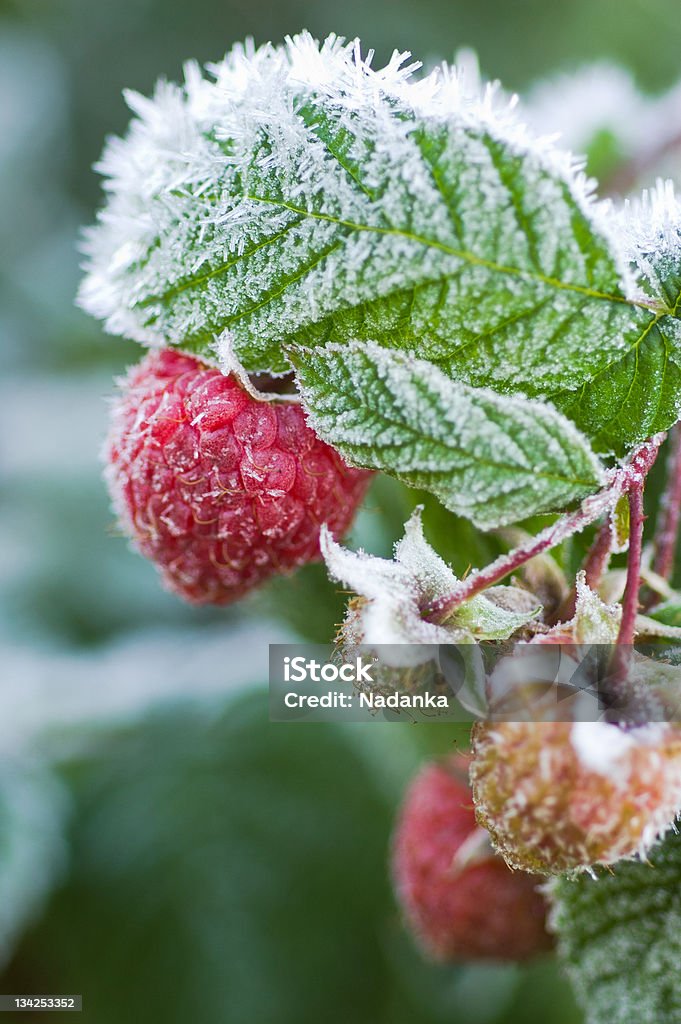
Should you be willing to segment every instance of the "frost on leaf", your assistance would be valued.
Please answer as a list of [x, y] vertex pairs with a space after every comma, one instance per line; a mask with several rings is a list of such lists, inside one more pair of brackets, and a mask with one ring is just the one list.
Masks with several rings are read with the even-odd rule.
[[592, 440], [596, 448], [617, 452], [662, 430], [678, 420], [681, 413], [681, 207], [671, 182], [659, 182], [653, 191], [644, 193], [640, 201], [625, 204], [618, 218], [618, 233], [627, 259], [634, 268], [643, 300], [650, 308], [638, 307], [635, 314], [637, 340], [633, 349], [627, 347], [620, 357], [608, 360], [607, 365], [577, 392], [551, 394], [552, 399]]
[[[109, 142], [98, 169], [106, 176], [107, 204], [87, 239], [87, 273], [80, 295], [84, 307], [104, 320], [108, 329], [148, 344], [171, 344], [215, 362], [214, 338], [230, 330], [238, 358], [249, 371], [286, 371], [285, 344], [293, 342], [311, 348], [331, 340], [372, 339], [386, 347], [416, 349], [450, 376], [471, 385], [530, 395], [554, 394], [605, 447], [620, 445], [637, 433], [636, 417], [623, 408], [625, 376], [636, 386], [627, 400], [647, 404], [646, 433], [670, 425], [681, 389], [676, 361], [660, 364], [678, 310], [671, 301], [648, 308], [613, 225], [611, 211], [594, 201], [589, 183], [572, 157], [526, 131], [509, 103], [492, 87], [472, 91], [455, 69], [444, 66], [419, 79], [397, 52], [384, 69], [373, 69], [356, 44], [331, 36], [321, 46], [305, 33], [278, 47], [237, 46], [205, 76], [190, 63], [182, 87], [160, 82], [152, 99], [127, 94], [135, 116], [126, 137]], [[665, 388], [659, 412], [650, 405], [659, 392], [629, 363], [639, 354]], [[599, 399], [613, 365], [619, 368], [607, 403]], [[581, 389], [594, 380], [597, 391], [582, 396]]]
[[578, 575], [576, 581], [576, 610], [572, 625], [574, 639], [577, 644], [614, 644], [617, 640], [622, 611], [621, 605], [607, 605], [601, 599], [586, 583], [585, 574], [582, 570]]
[[396, 544], [393, 561], [361, 552], [352, 552], [335, 542], [327, 529], [322, 531], [321, 548], [331, 577], [354, 590], [361, 600], [351, 604], [346, 625], [353, 642], [367, 646], [414, 645], [393, 651], [382, 651], [382, 658], [394, 656], [397, 665], [404, 665], [404, 657], [417, 664], [433, 657], [433, 645], [471, 643], [477, 640], [506, 639], [535, 618], [540, 612], [539, 606], [523, 591], [521, 599], [514, 601], [509, 587], [491, 588], [486, 595], [478, 595], [458, 608], [446, 622], [439, 624], [425, 620], [423, 612], [436, 599], [451, 593], [457, 582], [456, 576], [425, 539], [418, 507], [405, 525], [405, 536]]
[[323, 350], [291, 352], [305, 406], [313, 429], [352, 464], [385, 470], [410, 484], [433, 492], [446, 507], [486, 529], [517, 521], [531, 514], [559, 509], [597, 489], [603, 473], [585, 438], [562, 416], [545, 403], [516, 396], [501, 396], [488, 389], [473, 388], [451, 380], [431, 363], [368, 343], [327, 346]]
[[559, 880], [552, 888], [554, 907], [552, 923], [559, 936], [559, 949], [585, 1013], [586, 1024], [676, 1024], [681, 1018], [681, 989], [677, 983], [681, 946], [681, 838], [672, 832], [649, 854], [646, 862], [625, 862], [615, 865], [611, 871], [595, 869], [595, 879], [584, 874], [572, 880]]

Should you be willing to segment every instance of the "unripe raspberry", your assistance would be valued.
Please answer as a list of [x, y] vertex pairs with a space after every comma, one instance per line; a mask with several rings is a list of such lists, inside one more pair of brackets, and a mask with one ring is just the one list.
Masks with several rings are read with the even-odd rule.
[[274, 574], [287, 572], [319, 557], [319, 531], [325, 521], [336, 537], [347, 531], [372, 474], [348, 467], [334, 450], [319, 439], [306, 424], [301, 406], [288, 402], [260, 402], [249, 395], [235, 379], [173, 350], [151, 352], [129, 373], [113, 409], [112, 425], [105, 450], [107, 483], [123, 528], [134, 540], [139, 551], [156, 564], [167, 587], [193, 603], [227, 604]]
[[407, 920], [426, 952], [436, 960], [472, 959], [521, 961], [552, 947], [552, 941], [545, 928], [546, 907], [535, 878], [523, 872], [512, 872], [500, 857], [491, 850], [486, 833], [477, 827], [463, 758], [426, 765], [412, 782], [405, 799], [393, 841], [393, 875], [397, 896]]
[[477, 821], [490, 832], [494, 845], [510, 866], [547, 875], [604, 864], [646, 852], [681, 810], [681, 731], [665, 722], [627, 729], [604, 722], [526, 722], [477, 723], [474, 730], [470, 773]]

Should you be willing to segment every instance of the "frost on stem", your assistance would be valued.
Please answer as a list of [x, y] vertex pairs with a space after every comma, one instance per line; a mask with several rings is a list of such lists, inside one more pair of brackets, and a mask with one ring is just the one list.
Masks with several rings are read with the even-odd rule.
[[601, 491], [586, 498], [576, 512], [565, 515], [524, 545], [500, 557], [485, 568], [472, 573], [449, 594], [439, 598], [430, 605], [427, 614], [434, 621], [443, 621], [459, 604], [510, 574], [530, 559], [553, 547], [613, 510], [622, 495], [642, 486], [646, 476], [653, 464], [665, 435], [659, 434], [634, 449], [624, 466], [610, 472], [608, 483]]

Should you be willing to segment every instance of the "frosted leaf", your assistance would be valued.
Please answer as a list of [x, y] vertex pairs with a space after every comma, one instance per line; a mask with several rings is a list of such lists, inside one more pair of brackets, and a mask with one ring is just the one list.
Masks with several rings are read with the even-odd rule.
[[[629, 266], [609, 207], [595, 202], [580, 165], [546, 139], [533, 139], [496, 87], [471, 88], [470, 77], [444, 65], [425, 77], [415, 77], [407, 55], [395, 53], [384, 69], [374, 69], [355, 43], [330, 36], [321, 46], [304, 33], [280, 47], [236, 47], [204, 77], [194, 64], [187, 66], [184, 86], [160, 82], [152, 99], [127, 94], [135, 115], [126, 138], [110, 140], [98, 169], [106, 176], [107, 204], [87, 237], [87, 272], [80, 296], [82, 306], [105, 321], [107, 329], [152, 345], [173, 344], [214, 363], [216, 338], [231, 331], [236, 355], [248, 371], [285, 372], [287, 342], [311, 348], [331, 340], [372, 339], [387, 347], [412, 349], [464, 383], [532, 395], [552, 394], [607, 446], [622, 444], [637, 430], [635, 415], [612, 424], [614, 404], [580, 398], [579, 388], [640, 352], [658, 369], [670, 321], [677, 325], [674, 303], [650, 309]], [[676, 413], [676, 361], [663, 370], [671, 395], [644, 419], [647, 433], [669, 425]], [[635, 381], [649, 403], [659, 395], [659, 373], [650, 386], [640, 374]]]
[[681, 627], [667, 624], [650, 617], [643, 615], [638, 615], [636, 619], [636, 630], [637, 634], [643, 634], [647, 637], [655, 637], [672, 639], [677, 641], [681, 639]]
[[617, 220], [619, 236], [628, 259], [635, 268], [642, 292], [655, 311], [653, 319], [639, 308], [636, 319], [641, 330], [634, 349], [609, 362], [605, 368], [576, 393], [553, 393], [552, 400], [590, 437], [597, 448], [621, 452], [623, 448], [665, 429], [681, 417], [681, 252], [681, 207], [672, 183], [659, 181], [655, 189], [644, 193], [640, 200], [626, 203]]
[[623, 236], [628, 243], [630, 260], [636, 263], [651, 297], [674, 306], [679, 300], [679, 282], [681, 278], [681, 206], [672, 181], [659, 179], [654, 189], [644, 191], [640, 199], [627, 202], [619, 218]]
[[467, 643], [482, 639], [506, 639], [537, 616], [541, 608], [525, 594], [522, 606], [505, 594], [496, 602], [494, 590], [508, 591], [513, 588], [492, 588], [488, 596], [478, 595], [462, 605], [442, 625], [427, 621], [422, 613], [436, 599], [451, 593], [457, 582], [456, 576], [424, 538], [421, 517], [421, 508], [417, 508], [405, 525], [405, 535], [395, 546], [395, 558], [390, 560], [370, 555], [362, 551], [352, 552], [336, 543], [326, 527], [322, 528], [321, 547], [330, 577], [354, 590], [363, 601], [349, 611], [349, 623], [353, 642], [372, 647], [383, 645], [422, 645], [422, 649], [381, 651], [382, 660], [388, 665], [393, 657], [396, 665], [419, 664], [434, 657], [437, 645]]
[[587, 1024], [675, 1024], [681, 1017], [681, 990], [678, 984], [678, 965], [681, 954], [681, 838], [672, 831], [649, 855], [645, 862], [621, 862], [608, 871], [595, 869], [593, 879], [584, 874], [570, 880], [562, 879], [551, 885], [553, 904], [552, 925], [559, 935], [559, 952], [571, 978]]
[[490, 588], [483, 594], [474, 597], [465, 602], [456, 609], [450, 621], [455, 622], [460, 628], [469, 628], [478, 639], [493, 640], [507, 639], [520, 629], [538, 617], [542, 609], [540, 603], [534, 595], [517, 587], [500, 586]]
[[603, 478], [600, 466], [585, 440], [566, 419], [544, 403], [515, 396], [505, 396], [452, 381], [431, 363], [368, 343], [355, 343], [326, 346], [323, 350], [291, 352], [300, 388], [312, 427], [325, 440], [340, 451], [350, 463], [385, 470], [413, 486], [431, 491], [452, 511], [465, 516], [484, 529], [517, 521], [532, 513], [559, 509], [595, 490]]
[[576, 610], [572, 625], [574, 639], [577, 644], [614, 644], [617, 640], [622, 611], [621, 605], [606, 605], [597, 594], [586, 583], [585, 573], [581, 570], [576, 579]]

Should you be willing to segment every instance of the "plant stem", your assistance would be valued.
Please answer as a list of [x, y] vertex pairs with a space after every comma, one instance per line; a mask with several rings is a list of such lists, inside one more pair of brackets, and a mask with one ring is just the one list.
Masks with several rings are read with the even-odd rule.
[[628, 492], [630, 519], [629, 552], [628, 552], [626, 585], [622, 603], [622, 616], [617, 641], [618, 645], [633, 645], [638, 605], [641, 565], [643, 529], [645, 519], [643, 502], [644, 480], [632, 484]]
[[654, 540], [655, 552], [653, 567], [654, 572], [665, 580], [669, 580], [673, 571], [679, 525], [681, 514], [681, 424], [677, 424], [670, 433], [670, 449], [667, 461], [667, 483], [661, 500], [658, 522]]
[[632, 483], [628, 493], [630, 521], [629, 547], [626, 584], [622, 602], [622, 616], [616, 644], [611, 661], [611, 670], [609, 682], [609, 695], [616, 700], [628, 697], [628, 675], [632, 658], [637, 616], [639, 608], [639, 598], [643, 529], [645, 519], [643, 502], [644, 478]]
[[[439, 598], [424, 610], [423, 616], [434, 622], [444, 622], [459, 605], [493, 584], [497, 583], [532, 558], [554, 547], [561, 542], [612, 511], [620, 497], [639, 487], [642, 495], [643, 482], [655, 460], [660, 446], [666, 435], [661, 432], [635, 448], [624, 465], [609, 472], [605, 486], [598, 492], [585, 498], [578, 510], [563, 516], [525, 544], [514, 550], [499, 557], [487, 567], [473, 572], [450, 593]], [[640, 563], [637, 572], [640, 574]]]
[[588, 586], [593, 590], [597, 589], [609, 563], [612, 546], [612, 533], [613, 529], [612, 520], [612, 515], [608, 514], [606, 519], [599, 529], [584, 565], [585, 579]]

